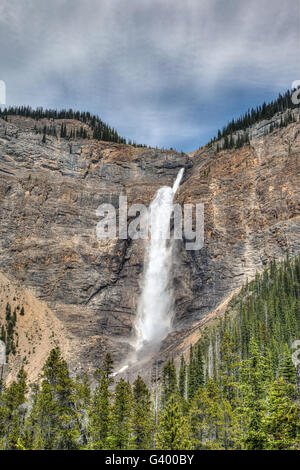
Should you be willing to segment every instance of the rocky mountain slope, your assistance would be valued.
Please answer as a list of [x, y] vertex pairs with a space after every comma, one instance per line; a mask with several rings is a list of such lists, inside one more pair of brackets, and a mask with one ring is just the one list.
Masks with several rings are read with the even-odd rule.
[[[21, 319], [17, 315], [16, 330], [21, 331], [16, 355], [10, 354], [9, 370], [12, 377], [29, 349], [35, 368], [27, 366], [31, 378], [35, 378], [44, 357], [54, 344], [59, 344], [74, 374], [100, 366], [104, 351], [109, 350], [121, 366], [132, 347], [129, 340], [132, 336], [143, 266], [144, 246], [142, 241], [122, 240], [100, 240], [96, 237], [97, 209], [100, 203], [109, 202], [117, 206], [120, 194], [127, 195], [128, 204], [137, 203], [149, 204], [159, 187], [172, 184], [180, 168], [185, 167], [185, 176], [176, 196], [179, 203], [205, 203], [205, 245], [200, 251], [186, 251], [183, 242], [177, 242], [176, 261], [174, 265], [175, 330], [163, 343], [160, 351], [143, 366], [144, 373], [150, 373], [153, 360], [180, 353], [199, 338], [199, 326], [223, 312], [230, 297], [243, 283], [270, 262], [273, 256], [282, 257], [287, 249], [293, 254], [300, 250], [299, 184], [300, 122], [293, 123], [266, 136], [254, 135], [249, 144], [240, 149], [215, 152], [213, 148], [203, 148], [190, 156], [172, 151], [140, 148], [85, 139], [67, 140], [49, 136], [43, 144], [41, 135], [34, 133], [34, 120], [14, 116], [5, 121], [0, 119], [0, 200], [1, 232], [0, 269], [1, 273], [0, 322], [5, 323], [5, 306], [6, 302], [26, 302], [25, 316]], [[40, 337], [45, 337], [44, 346], [32, 348], [25, 339], [29, 335], [33, 346], [41, 343]]]

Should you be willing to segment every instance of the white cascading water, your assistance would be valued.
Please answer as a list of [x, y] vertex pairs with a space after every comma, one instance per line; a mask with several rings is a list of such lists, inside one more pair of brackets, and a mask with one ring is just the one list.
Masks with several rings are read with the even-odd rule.
[[142, 291], [138, 306], [138, 311], [136, 325], [137, 337], [136, 350], [139, 351], [145, 346], [151, 346], [159, 344], [171, 330], [173, 313], [172, 310], [172, 293], [170, 283], [171, 279], [172, 259], [172, 243], [170, 243], [170, 220], [173, 209], [173, 199], [182, 179], [184, 167], [179, 172], [172, 188], [166, 186], [159, 189], [151, 203], [149, 209], [149, 232], [150, 237], [147, 243], [145, 254], [145, 267]]

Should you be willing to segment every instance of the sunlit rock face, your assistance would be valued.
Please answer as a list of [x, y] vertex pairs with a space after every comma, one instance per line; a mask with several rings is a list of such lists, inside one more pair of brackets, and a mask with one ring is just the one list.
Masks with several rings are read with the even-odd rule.
[[[58, 340], [74, 373], [99, 366], [105, 351], [110, 350], [120, 366], [133, 349], [132, 339], [140, 295], [144, 261], [144, 244], [142, 240], [99, 240], [96, 235], [97, 207], [104, 202], [118, 207], [120, 194], [128, 196], [128, 204], [142, 203], [148, 206], [161, 186], [172, 186], [179, 170], [185, 168], [184, 175], [174, 201], [181, 203], [205, 203], [205, 245], [199, 251], [185, 251], [185, 240], [176, 242], [172, 267], [174, 332], [165, 339], [158, 354], [160, 359], [181, 352], [183, 343], [187, 345], [191, 329], [206, 317], [258, 270], [262, 269], [274, 256], [281, 257], [288, 248], [292, 255], [300, 250], [298, 176], [300, 147], [299, 123], [294, 123], [265, 137], [255, 136], [250, 145], [237, 150], [223, 151], [217, 154], [211, 149], [205, 148], [194, 153], [192, 157], [172, 151], [139, 148], [90, 140], [74, 140], [71, 149], [68, 140], [47, 137], [46, 145], [34, 131], [35, 122], [29, 119], [11, 117], [11, 122], [0, 121], [0, 198], [1, 230], [0, 270], [14, 282], [31, 291], [39, 301], [44, 301], [61, 323], [64, 333]], [[33, 330], [32, 341], [38, 341]], [[0, 319], [4, 314], [4, 307], [0, 313]]]

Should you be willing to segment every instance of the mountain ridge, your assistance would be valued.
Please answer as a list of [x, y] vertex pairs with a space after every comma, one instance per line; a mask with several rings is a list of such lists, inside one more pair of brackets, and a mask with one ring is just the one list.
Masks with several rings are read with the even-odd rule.
[[[240, 149], [223, 150], [217, 154], [210, 146], [195, 152], [193, 157], [170, 150], [148, 149], [90, 139], [73, 138], [71, 150], [68, 139], [48, 135], [45, 144], [31, 126], [29, 130], [22, 118], [12, 118], [12, 123], [1, 119], [0, 150], [1, 165], [0, 178], [1, 242], [0, 270], [14, 282], [22, 283], [22, 288], [32, 290], [37, 299], [45, 302], [63, 326], [65, 337], [61, 342], [68, 344], [66, 357], [73, 373], [96, 368], [106, 351], [110, 351], [119, 364], [131, 350], [130, 339], [132, 333], [143, 263], [143, 246], [141, 242], [113, 240], [102, 242], [96, 239], [95, 228], [97, 223], [96, 210], [100, 203], [107, 202], [118, 204], [119, 194], [127, 195], [129, 204], [140, 202], [148, 205], [161, 185], [172, 185], [179, 168], [185, 167], [185, 175], [175, 200], [181, 203], [205, 203], [205, 246], [198, 252], [186, 252], [182, 243], [177, 244], [177, 261], [174, 266], [175, 298], [175, 331], [163, 343], [159, 356], [164, 359], [182, 352], [181, 341], [189, 342], [189, 336], [207, 316], [211, 314], [242, 285], [246, 278], [253, 278], [274, 256], [282, 257], [288, 248], [292, 254], [299, 252], [299, 198], [297, 182], [297, 171], [300, 148], [299, 122], [294, 122], [283, 128], [276, 129], [266, 136], [256, 136]], [[151, 357], [147, 366], [149, 372], [156, 357]], [[0, 318], [6, 313], [2, 310]]]

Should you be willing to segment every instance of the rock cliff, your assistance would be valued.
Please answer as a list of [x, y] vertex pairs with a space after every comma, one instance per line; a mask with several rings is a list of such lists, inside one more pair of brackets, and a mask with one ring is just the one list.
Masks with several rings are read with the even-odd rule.
[[[37, 344], [37, 330], [48, 330], [47, 338], [55, 338], [45, 342], [44, 352], [51, 348], [53, 341], [60, 345], [74, 373], [99, 366], [105, 351], [109, 350], [121, 365], [131, 349], [130, 340], [132, 335], [144, 258], [144, 246], [142, 241], [112, 239], [100, 241], [96, 236], [97, 208], [102, 202], [111, 203], [118, 207], [119, 195], [127, 195], [128, 203], [149, 203], [160, 186], [172, 184], [180, 167], [185, 167], [185, 176], [175, 198], [180, 203], [205, 203], [205, 245], [200, 251], [185, 251], [184, 242], [177, 242], [174, 268], [175, 330], [162, 344], [159, 358], [178, 354], [197, 338], [199, 326], [220, 312], [228, 299], [246, 280], [251, 278], [274, 257], [282, 257], [287, 249], [292, 255], [300, 250], [299, 186], [300, 123], [293, 123], [266, 136], [254, 135], [250, 144], [239, 149], [215, 152], [213, 148], [205, 147], [189, 156], [172, 151], [140, 148], [85, 139], [68, 140], [47, 136], [46, 143], [42, 143], [41, 135], [34, 133], [34, 120], [13, 116], [6, 121], [0, 120], [0, 199], [1, 231], [0, 269], [2, 276], [0, 300], [0, 324], [4, 319], [5, 302], [27, 298], [26, 311], [22, 325], [17, 321], [17, 329], [27, 330]], [[20, 363], [27, 346], [20, 341], [18, 353], [10, 358], [12, 374]], [[32, 359], [42, 353], [40, 348], [31, 351]], [[36, 371], [29, 372], [33, 378], [41, 365], [37, 359]], [[34, 299], [31, 313], [29, 298]], [[145, 369], [150, 370], [153, 356]], [[43, 313], [39, 318], [39, 304]]]

